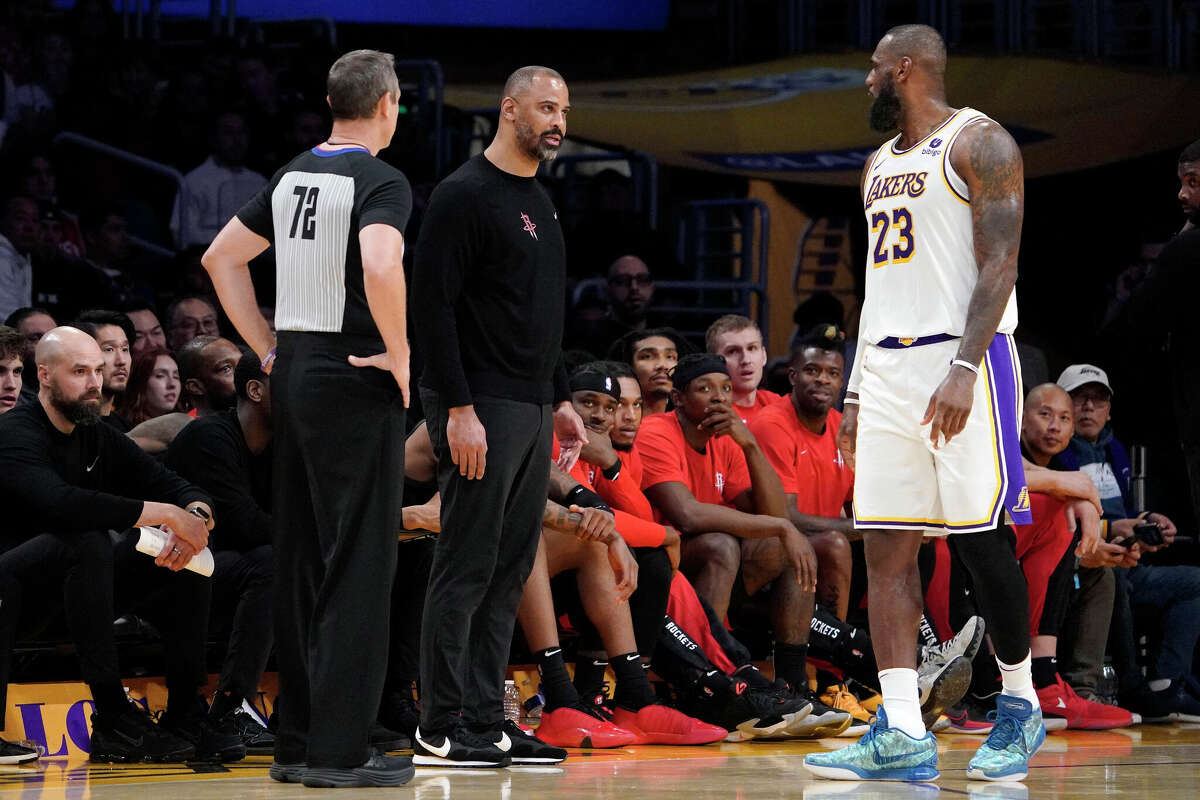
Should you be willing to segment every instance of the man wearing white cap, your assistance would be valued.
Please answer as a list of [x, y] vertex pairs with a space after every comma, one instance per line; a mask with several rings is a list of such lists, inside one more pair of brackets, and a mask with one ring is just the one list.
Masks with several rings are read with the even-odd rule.
[[[1147, 565], [1139, 562], [1136, 566], [1115, 570], [1118, 586], [1113, 622], [1114, 660], [1121, 683], [1121, 706], [1142, 715], [1147, 722], [1168, 719], [1200, 723], [1200, 698], [1191, 692], [1186, 683], [1200, 629], [1200, 567]], [[1130, 463], [1126, 448], [1114, 437], [1110, 422], [1113, 392], [1105, 371], [1090, 364], [1073, 364], [1063, 371], [1056, 383], [1072, 396], [1076, 430], [1069, 446], [1051, 464], [1064, 469], [1079, 469], [1090, 476], [1100, 492], [1106, 539], [1137, 551], [1152, 552], [1173, 543], [1177, 527], [1165, 514], [1148, 511], [1136, 515], [1128, 502]], [[1144, 609], [1162, 621], [1163, 638], [1148, 681], [1144, 679], [1135, 658], [1132, 609]]]

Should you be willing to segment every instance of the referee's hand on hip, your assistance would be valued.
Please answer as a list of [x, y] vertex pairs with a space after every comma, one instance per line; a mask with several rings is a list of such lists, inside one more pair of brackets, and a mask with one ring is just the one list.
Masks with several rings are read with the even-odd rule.
[[401, 392], [405, 409], [409, 408], [409, 360], [408, 353], [399, 356], [389, 351], [368, 357], [348, 356], [348, 360], [351, 365], [362, 368], [372, 367], [391, 372]]

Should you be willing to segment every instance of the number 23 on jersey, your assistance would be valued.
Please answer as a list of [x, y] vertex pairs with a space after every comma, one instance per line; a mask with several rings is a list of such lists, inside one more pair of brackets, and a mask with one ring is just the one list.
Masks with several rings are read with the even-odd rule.
[[890, 264], [906, 263], [911, 260], [915, 252], [914, 223], [910, 211], [905, 207], [898, 207], [891, 210], [890, 214], [886, 211], [878, 211], [871, 215], [871, 234], [875, 237], [873, 252], [873, 268], [880, 268]]

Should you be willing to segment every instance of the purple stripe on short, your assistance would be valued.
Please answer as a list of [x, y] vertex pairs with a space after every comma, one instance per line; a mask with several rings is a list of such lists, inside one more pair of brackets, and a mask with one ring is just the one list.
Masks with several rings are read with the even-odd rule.
[[1006, 334], [996, 334], [986, 354], [993, 401], [993, 412], [999, 443], [1003, 484], [1003, 506], [1007, 508], [1014, 523], [1020, 525], [1033, 523], [1020, 447], [1020, 415], [1021, 391], [1020, 370], [1012, 337]]

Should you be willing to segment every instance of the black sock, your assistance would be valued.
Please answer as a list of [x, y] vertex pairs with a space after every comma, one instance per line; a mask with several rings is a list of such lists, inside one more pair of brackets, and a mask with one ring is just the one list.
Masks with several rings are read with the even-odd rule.
[[179, 690], [173, 691], [168, 688], [168, 695], [166, 712], [169, 718], [176, 720], [198, 714], [203, 714], [207, 712], [207, 705], [202, 698], [196, 692], [194, 688], [187, 691]]
[[564, 665], [561, 647], [553, 647], [535, 653], [535, 659], [541, 678], [541, 687], [545, 700], [544, 711], [552, 711], [558, 708], [575, 706], [580, 698]]
[[612, 656], [610, 662], [616, 677], [616, 689], [614, 699], [615, 704], [632, 711], [637, 711], [656, 702], [656, 698], [645, 671], [642, 667], [640, 655], [636, 652]]
[[784, 680], [795, 690], [803, 690], [808, 688], [808, 680], [806, 670], [806, 656], [808, 648], [808, 644], [794, 644], [776, 643], [774, 650], [774, 664], [776, 678]]
[[580, 697], [591, 699], [603, 692], [606, 670], [609, 665], [606, 654], [592, 655], [578, 653], [577, 657], [574, 680], [574, 685]]
[[1031, 659], [1032, 678], [1035, 689], [1041, 689], [1056, 683], [1058, 678], [1057, 667], [1057, 662], [1055, 657], [1036, 657]]
[[102, 685], [94, 685], [90, 687], [97, 713], [102, 718], [110, 719], [114, 716], [119, 715], [128, 709], [130, 702], [127, 698], [122, 684], [118, 680]]

